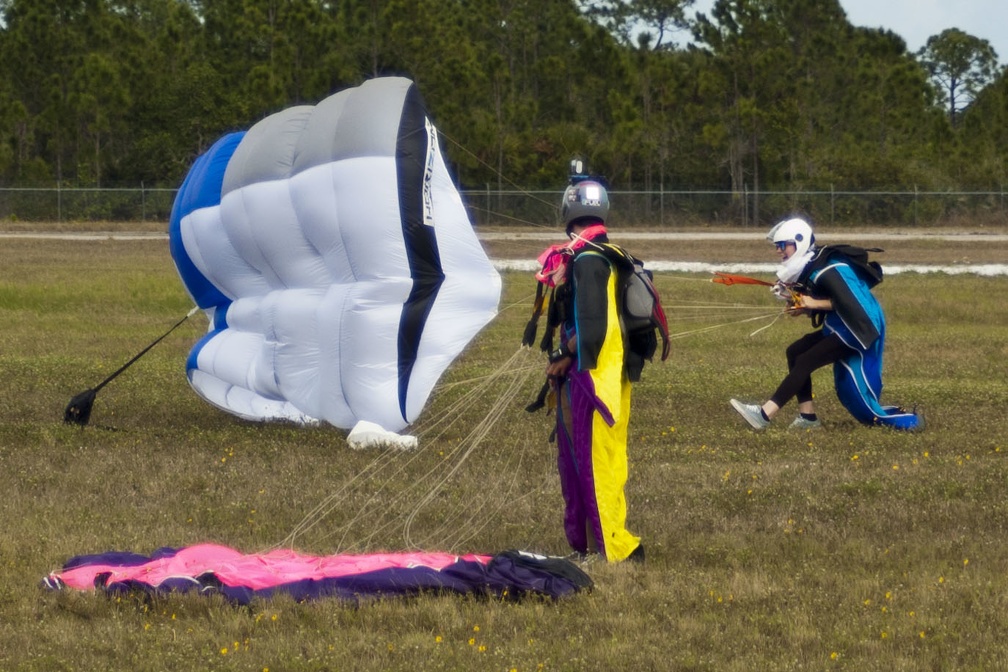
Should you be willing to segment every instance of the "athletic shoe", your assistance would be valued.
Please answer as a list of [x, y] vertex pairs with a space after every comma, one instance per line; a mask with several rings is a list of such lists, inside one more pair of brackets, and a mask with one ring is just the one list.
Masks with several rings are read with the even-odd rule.
[[810, 420], [798, 415], [793, 422], [789, 425], [789, 429], [794, 430], [809, 430], [818, 429], [822, 427], [821, 421], [817, 419], [813, 420]]
[[760, 406], [756, 404], [747, 404], [731, 398], [730, 402], [733, 407], [748, 423], [753, 428], [757, 430], [764, 430], [769, 426], [770, 422], [764, 418]]

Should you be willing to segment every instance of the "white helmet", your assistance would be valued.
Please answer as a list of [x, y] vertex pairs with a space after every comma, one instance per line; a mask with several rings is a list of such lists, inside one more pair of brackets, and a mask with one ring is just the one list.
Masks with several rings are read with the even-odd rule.
[[801, 257], [814, 246], [814, 235], [811, 225], [803, 219], [797, 217], [782, 221], [774, 226], [767, 235], [767, 239], [775, 244], [782, 243], [792, 243], [796, 246], [795, 257]]

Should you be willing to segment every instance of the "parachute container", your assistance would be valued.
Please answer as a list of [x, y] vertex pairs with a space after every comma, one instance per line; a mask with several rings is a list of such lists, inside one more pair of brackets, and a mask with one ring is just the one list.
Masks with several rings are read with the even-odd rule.
[[227, 134], [194, 162], [175, 199], [169, 229], [171, 255], [188, 292], [210, 319], [209, 332], [193, 347], [186, 364], [190, 386], [209, 403], [245, 419], [310, 424], [323, 421], [347, 430], [363, 419], [395, 432], [416, 420], [439, 377], [481, 328], [495, 316], [502, 282], [478, 242], [460, 195], [452, 182], [433, 126], [414, 83], [405, 78], [379, 78], [337, 93], [313, 106], [291, 107], [264, 119], [246, 131]]

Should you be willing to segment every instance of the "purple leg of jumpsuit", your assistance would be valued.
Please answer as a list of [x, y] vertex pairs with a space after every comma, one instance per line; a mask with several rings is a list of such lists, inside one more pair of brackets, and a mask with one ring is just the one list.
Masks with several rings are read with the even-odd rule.
[[[592, 423], [595, 407], [592, 381], [588, 373], [572, 370], [558, 392], [557, 431], [558, 459], [558, 469], [563, 497], [565, 501], [564, 528], [567, 539], [572, 549], [579, 552], [598, 551], [604, 553], [603, 538], [596, 497], [592, 460]], [[592, 539], [588, 538], [588, 529], [592, 530]]]

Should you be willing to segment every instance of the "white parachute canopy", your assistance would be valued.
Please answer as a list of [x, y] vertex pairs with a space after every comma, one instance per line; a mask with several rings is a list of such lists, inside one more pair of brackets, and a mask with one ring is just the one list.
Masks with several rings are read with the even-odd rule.
[[189, 293], [210, 319], [210, 331], [194, 346], [186, 363], [190, 385], [209, 402], [244, 419], [325, 422], [348, 429], [363, 420], [399, 432], [418, 417], [440, 375], [481, 328], [496, 315], [501, 281], [477, 240], [461, 198], [450, 177], [437, 138], [415, 85], [405, 78], [378, 78], [338, 93], [313, 106], [292, 107], [262, 120], [247, 131], [225, 135], [194, 163], [175, 200], [170, 221], [170, 246], [175, 265]]

